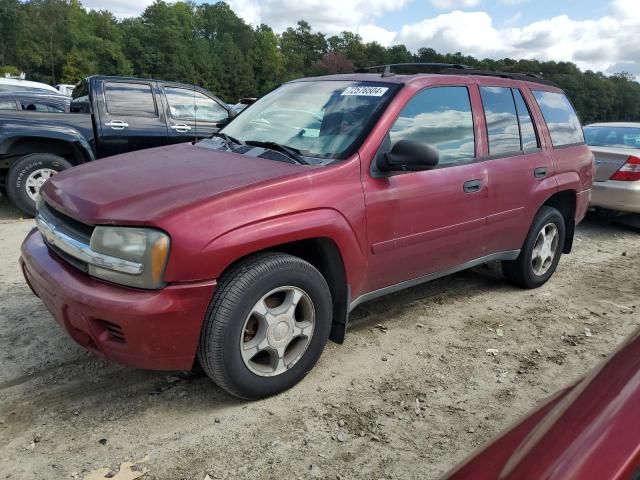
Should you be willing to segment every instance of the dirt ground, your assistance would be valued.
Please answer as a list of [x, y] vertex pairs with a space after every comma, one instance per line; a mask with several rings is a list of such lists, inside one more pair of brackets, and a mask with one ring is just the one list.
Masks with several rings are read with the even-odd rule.
[[[550, 283], [533, 292], [511, 288], [493, 272], [465, 272], [366, 304], [356, 309], [345, 346], [329, 344], [316, 368], [296, 388], [269, 400], [247, 403], [231, 398], [205, 378], [133, 370], [99, 360], [71, 342], [24, 283], [17, 264], [20, 242], [33, 224], [5, 205], [0, 205], [0, 479], [83, 479], [99, 468], [116, 469], [123, 461], [142, 461], [138, 467], [148, 470], [142, 479], [273, 479], [409, 479], [436, 478], [554, 391], [575, 380], [609, 354], [640, 322], [640, 232], [591, 216], [578, 230], [574, 253], [563, 257]], [[487, 348], [499, 349], [498, 356], [486, 355]]]

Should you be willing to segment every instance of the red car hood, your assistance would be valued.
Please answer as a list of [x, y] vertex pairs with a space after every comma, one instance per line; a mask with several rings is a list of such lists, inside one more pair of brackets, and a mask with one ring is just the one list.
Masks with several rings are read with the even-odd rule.
[[189, 144], [171, 146], [139, 151], [92, 162], [58, 174], [50, 179], [43, 187], [42, 192], [47, 201], [70, 216], [85, 223], [152, 224], [167, 214], [196, 203], [208, 200], [232, 191], [305, 171], [307, 167], [210, 149]]

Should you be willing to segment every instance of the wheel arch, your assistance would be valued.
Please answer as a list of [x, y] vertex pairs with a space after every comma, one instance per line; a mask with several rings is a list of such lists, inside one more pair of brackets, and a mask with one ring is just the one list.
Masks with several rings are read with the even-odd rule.
[[564, 219], [565, 227], [565, 239], [563, 247], [563, 253], [567, 254], [571, 252], [575, 233], [576, 222], [575, 219], [577, 203], [577, 191], [570, 189], [556, 192], [552, 195], [544, 202], [543, 206], [549, 206], [555, 208], [560, 211]]
[[76, 165], [90, 161], [95, 158], [93, 153], [86, 139], [73, 136], [60, 136], [52, 137], [48, 136], [27, 135], [23, 136], [16, 136], [6, 140], [0, 146], [0, 154], [2, 167], [7, 168], [17, 159], [28, 154], [39, 153], [50, 153], [64, 158], [74, 165]]

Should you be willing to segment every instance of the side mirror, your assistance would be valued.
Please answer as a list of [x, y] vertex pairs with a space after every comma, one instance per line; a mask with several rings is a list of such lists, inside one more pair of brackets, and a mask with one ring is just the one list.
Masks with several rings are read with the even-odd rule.
[[429, 145], [411, 140], [400, 140], [392, 147], [391, 151], [379, 156], [377, 160], [377, 166], [380, 171], [385, 172], [412, 171], [420, 171], [432, 169], [438, 165], [439, 159], [439, 153], [437, 149]]
[[238, 115], [238, 113], [234, 108], [230, 108], [228, 111], [228, 118], [227, 123], [233, 119]]

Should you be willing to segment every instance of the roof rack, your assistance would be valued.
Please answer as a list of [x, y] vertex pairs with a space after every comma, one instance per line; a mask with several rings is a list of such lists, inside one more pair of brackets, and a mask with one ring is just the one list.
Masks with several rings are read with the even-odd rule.
[[357, 70], [358, 73], [365, 73], [374, 71], [381, 71], [381, 77], [387, 77], [402, 73], [396, 70], [410, 70], [410, 73], [426, 73], [437, 74], [460, 75], [471, 75], [488, 76], [533, 82], [547, 85], [556, 86], [553, 82], [545, 79], [540, 75], [532, 73], [517, 73], [476, 69], [472, 67], [462, 64], [436, 63], [397, 63], [368, 67]]

